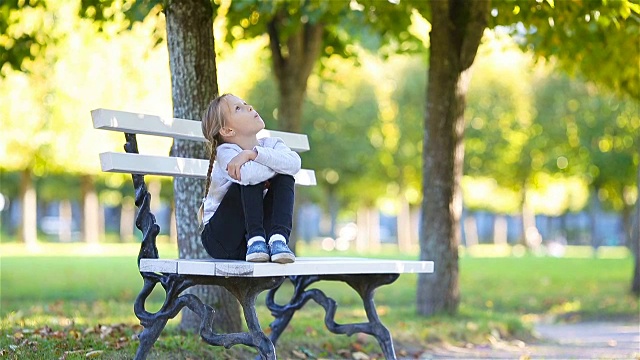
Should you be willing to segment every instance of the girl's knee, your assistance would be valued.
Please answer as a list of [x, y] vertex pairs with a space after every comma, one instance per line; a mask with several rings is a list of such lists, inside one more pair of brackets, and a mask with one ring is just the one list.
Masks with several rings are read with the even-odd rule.
[[291, 184], [291, 185], [295, 184], [295, 179], [293, 176], [284, 174], [276, 174], [270, 181], [271, 183], [278, 182], [286, 184]]

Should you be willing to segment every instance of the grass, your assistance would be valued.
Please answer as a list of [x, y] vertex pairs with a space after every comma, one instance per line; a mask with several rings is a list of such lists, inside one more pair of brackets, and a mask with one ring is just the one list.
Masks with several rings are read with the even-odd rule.
[[[531, 255], [491, 257], [488, 249], [475, 249], [475, 256], [463, 255], [460, 260], [460, 279], [461, 301], [458, 316], [416, 317], [416, 275], [404, 274], [394, 284], [378, 288], [376, 302], [381, 319], [393, 334], [397, 352], [415, 357], [432, 342], [469, 343], [480, 344], [496, 339], [529, 341], [532, 322], [542, 318], [563, 321], [598, 320], [638, 321], [638, 299], [628, 294], [634, 261], [627, 252], [607, 250], [606, 255], [594, 257], [583, 249], [570, 249], [571, 258], [557, 258]], [[132, 358], [136, 348], [135, 334], [141, 330], [133, 313], [132, 304], [142, 284], [136, 268], [137, 244], [108, 244], [92, 247], [75, 244], [43, 244], [37, 249], [27, 250], [17, 244], [0, 244], [0, 358], [21, 359], [86, 359], [119, 359]], [[340, 336], [329, 333], [320, 319], [325, 315], [321, 306], [311, 302], [297, 314], [278, 342], [279, 357], [299, 357], [302, 352], [316, 357], [333, 358], [361, 350], [373, 358], [381, 356], [377, 343], [369, 336]], [[185, 336], [177, 330], [178, 319], [174, 319], [156, 344], [151, 359], [248, 358], [256, 353], [252, 349], [238, 345], [228, 350], [205, 346], [197, 336]], [[336, 318], [339, 323], [358, 322], [366, 319], [358, 297], [346, 284], [327, 282], [317, 285], [340, 304]], [[267, 329], [271, 318], [265, 306], [258, 306], [262, 327]], [[160, 253], [167, 257], [175, 257], [175, 245], [160, 244]], [[150, 310], [159, 308], [164, 295], [157, 290], [151, 298]], [[369, 255], [373, 257], [415, 258], [385, 250], [382, 254]], [[320, 255], [317, 249], [300, 247], [299, 254]]]

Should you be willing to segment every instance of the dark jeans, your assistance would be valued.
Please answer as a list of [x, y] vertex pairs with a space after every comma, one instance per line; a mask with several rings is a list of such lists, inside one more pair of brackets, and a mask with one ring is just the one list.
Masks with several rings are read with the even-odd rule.
[[[283, 235], [288, 240], [291, 232], [294, 200], [294, 178], [288, 175], [278, 174], [269, 180], [260, 184], [244, 186], [235, 183], [231, 185], [215, 213], [204, 228], [201, 238], [204, 248], [212, 258], [222, 259], [245, 260], [247, 248], [247, 241], [254, 236], [261, 236], [266, 239], [275, 234]], [[266, 185], [268, 189], [266, 195], [262, 196]]]

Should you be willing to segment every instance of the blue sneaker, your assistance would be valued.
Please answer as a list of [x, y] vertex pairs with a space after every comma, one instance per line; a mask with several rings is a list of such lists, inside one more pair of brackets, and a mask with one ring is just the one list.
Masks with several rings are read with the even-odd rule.
[[255, 241], [248, 247], [246, 257], [246, 261], [251, 262], [265, 262], [269, 261], [269, 251], [267, 245], [265, 241]]
[[271, 261], [277, 263], [283, 264], [295, 262], [295, 256], [293, 252], [289, 248], [285, 242], [281, 240], [276, 240], [271, 243], [270, 246]]

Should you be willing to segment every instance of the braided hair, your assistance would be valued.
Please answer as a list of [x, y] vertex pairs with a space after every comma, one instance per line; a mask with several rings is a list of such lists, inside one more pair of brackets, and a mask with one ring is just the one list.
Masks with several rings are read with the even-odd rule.
[[209, 149], [210, 153], [208, 170], [206, 180], [205, 192], [198, 212], [198, 221], [202, 230], [203, 226], [204, 208], [204, 203], [210, 188], [212, 171], [217, 152], [217, 147], [224, 142], [220, 133], [220, 131], [225, 124], [222, 109], [221, 103], [224, 98], [232, 94], [223, 94], [211, 101], [201, 121], [202, 127], [202, 132], [204, 136], [208, 141]]

